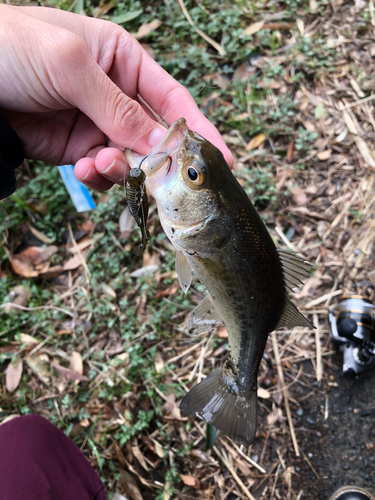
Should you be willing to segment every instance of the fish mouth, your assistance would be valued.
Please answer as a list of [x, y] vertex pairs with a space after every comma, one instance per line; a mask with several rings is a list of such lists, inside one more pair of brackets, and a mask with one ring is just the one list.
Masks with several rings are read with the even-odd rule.
[[139, 166], [145, 173], [147, 177], [151, 177], [154, 175], [168, 162], [168, 169], [170, 169], [172, 164], [177, 157], [181, 148], [189, 134], [189, 128], [187, 127], [185, 118], [181, 118], [173, 123], [166, 134], [158, 145], [153, 150], [149, 155], [144, 158]]

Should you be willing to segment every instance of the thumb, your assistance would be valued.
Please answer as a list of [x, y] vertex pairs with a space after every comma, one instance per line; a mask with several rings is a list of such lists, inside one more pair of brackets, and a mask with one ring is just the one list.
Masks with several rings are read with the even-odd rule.
[[65, 100], [78, 108], [92, 120], [96, 125], [111, 141], [120, 146], [133, 149], [142, 154], [148, 154], [151, 148], [156, 146], [165, 134], [166, 130], [163, 126], [158, 124], [148, 116], [139, 103], [126, 95], [121, 90], [106, 74], [100, 67], [92, 56], [85, 43], [80, 37], [74, 35], [74, 55], [69, 53], [69, 47], [65, 47], [65, 65], [60, 58], [57, 70], [60, 73], [55, 81], [59, 82], [59, 93]]

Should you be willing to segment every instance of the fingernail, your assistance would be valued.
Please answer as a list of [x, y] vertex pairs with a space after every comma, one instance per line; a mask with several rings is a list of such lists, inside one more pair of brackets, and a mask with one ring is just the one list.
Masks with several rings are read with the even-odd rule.
[[167, 130], [159, 126], [156, 126], [151, 132], [149, 136], [148, 141], [149, 145], [153, 148], [157, 146], [166, 134]]
[[114, 180], [116, 180], [116, 182], [121, 182], [124, 177], [127, 167], [126, 163], [121, 160], [117, 158], [115, 158], [112, 162], [106, 169], [101, 171], [100, 173], [108, 176], [109, 175], [114, 176], [112, 175], [120, 173], [120, 171], [122, 175], [118, 179], [118, 174]]
[[79, 178], [82, 180], [84, 180], [89, 176], [90, 172], [90, 167], [88, 167], [84, 175]]

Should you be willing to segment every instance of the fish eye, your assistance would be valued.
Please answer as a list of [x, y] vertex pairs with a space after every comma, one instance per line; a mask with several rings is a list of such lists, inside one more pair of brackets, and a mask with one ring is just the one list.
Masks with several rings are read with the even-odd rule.
[[185, 168], [184, 173], [184, 177], [188, 185], [192, 187], [198, 187], [202, 185], [204, 183], [205, 179], [205, 174], [204, 170], [199, 167], [198, 165], [194, 164], [190, 164]]
[[189, 167], [188, 170], [188, 176], [190, 180], [194, 182], [195, 181], [198, 179], [198, 175], [197, 171], [193, 167]]

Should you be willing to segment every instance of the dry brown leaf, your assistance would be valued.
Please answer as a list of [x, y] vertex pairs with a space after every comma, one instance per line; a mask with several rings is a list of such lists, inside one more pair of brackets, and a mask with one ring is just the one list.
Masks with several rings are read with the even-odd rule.
[[137, 483], [133, 477], [127, 472], [123, 470], [121, 472], [120, 482], [126, 494], [127, 495], [133, 500], [143, 500], [143, 497]]
[[194, 477], [193, 476], [180, 474], [180, 477], [183, 482], [185, 485], [195, 487], [198, 483], [198, 479]]
[[[181, 422], [189, 420], [188, 419], [188, 417], [183, 417], [181, 416], [181, 412], [175, 401], [175, 396], [173, 393], [166, 396], [167, 400], [162, 407], [163, 417], [165, 420], [170, 421], [177, 421]], [[160, 456], [158, 452], [156, 453]]]
[[44, 357], [36, 355], [29, 355], [25, 357], [26, 363], [32, 371], [41, 381], [47, 385], [50, 383], [50, 375], [46, 367], [46, 364], [44, 360]]
[[161, 458], [165, 457], [164, 456], [164, 450], [162, 446], [159, 442], [154, 439], [152, 439], [153, 444], [155, 448], [155, 453]]
[[28, 227], [32, 234], [39, 240], [46, 244], [51, 244], [52, 242], [52, 240], [48, 237], [43, 234], [38, 230], [29, 224]]
[[287, 161], [288, 163], [292, 163], [294, 157], [295, 149], [295, 139], [292, 139], [288, 146], [287, 153]]
[[282, 86], [283, 85], [279, 83], [274, 80], [266, 80], [260, 79], [262, 80], [258, 80], [257, 85], [262, 88], [265, 89], [272, 89], [277, 90], [281, 88]]
[[58, 250], [57, 246], [51, 245], [52, 246], [41, 247], [31, 246], [27, 248], [23, 251], [15, 255], [20, 259], [21, 259], [25, 262], [29, 262], [31, 266], [35, 266], [41, 264], [49, 260], [52, 255]]
[[14, 272], [20, 276], [27, 278], [37, 277], [40, 273], [38, 271], [34, 270], [33, 266], [31, 266], [29, 262], [25, 262], [18, 257], [17, 256], [13, 256], [9, 254], [8, 257], [11, 265]]
[[255, 67], [251, 66], [250, 65], [248, 62], [241, 64], [235, 71], [233, 75], [233, 81], [246, 81], [255, 73], [256, 69]]
[[160, 258], [158, 253], [157, 252], [153, 252], [152, 254], [147, 250], [146, 250], [143, 255], [143, 265], [146, 266], [154, 266], [152, 265], [160, 266]]
[[301, 187], [297, 186], [290, 191], [296, 203], [300, 206], [306, 206], [307, 202], [307, 197], [304, 191]]
[[327, 149], [327, 150], [321, 152], [317, 154], [317, 158], [322, 161], [325, 160], [327, 160], [331, 155], [332, 150], [331, 149]]
[[269, 391], [261, 387], [259, 387], [258, 390], [258, 397], [262, 398], [263, 399], [270, 399], [271, 397], [271, 395]]
[[52, 366], [59, 375], [74, 381], [89, 381], [89, 379], [85, 376], [70, 369], [66, 368], [62, 366], [57, 363], [52, 363]]
[[83, 373], [83, 362], [82, 357], [80, 353], [76, 351], [73, 351], [71, 355], [69, 367], [72, 371], [82, 375]]
[[342, 112], [343, 118], [347, 127], [352, 134], [356, 135], [358, 134], [358, 130], [350, 114], [347, 110], [342, 110]]
[[282, 415], [282, 411], [281, 408], [276, 407], [272, 412], [267, 415], [267, 423], [270, 427], [276, 423]]
[[361, 137], [357, 136], [356, 135], [355, 140], [356, 144], [359, 151], [366, 165], [372, 168], [375, 168], [375, 159], [371, 154], [365, 141]]
[[138, 445], [139, 444], [133, 444], [132, 447], [132, 451], [134, 455], [142, 467], [148, 472], [149, 470], [149, 468], [141, 451]]
[[283, 476], [285, 480], [286, 484], [290, 484], [292, 478], [292, 474], [296, 473], [295, 472], [295, 470], [294, 466], [288, 466], [284, 472], [283, 471]]
[[194, 449], [189, 452], [189, 455], [191, 458], [199, 460], [203, 462], [209, 462], [210, 460], [208, 454], [201, 450], [197, 449]]
[[[37, 277], [41, 272], [45, 272], [49, 267], [48, 260], [57, 250], [57, 246], [41, 247], [36, 247], [30, 246], [24, 251], [14, 255], [11, 255], [9, 251], [4, 247], [4, 249], [7, 254], [14, 272], [19, 275], [26, 278]], [[36, 269], [37, 265], [42, 265], [42, 268]]]
[[18, 387], [22, 377], [23, 367], [23, 363], [21, 358], [17, 357], [11, 361], [7, 367], [6, 372], [6, 387], [9, 392], [14, 392]]
[[264, 24], [264, 21], [261, 21], [250, 24], [247, 28], [244, 29], [243, 34], [246, 35], [250, 36], [253, 35], [262, 29]]
[[15, 312], [17, 310], [14, 308], [12, 308], [10, 304], [14, 304], [22, 306], [26, 306], [30, 297], [31, 293], [29, 289], [24, 287], [23, 285], [18, 285], [12, 289], [10, 293], [10, 297], [12, 298], [12, 302], [4, 307], [4, 312], [8, 314], [11, 314], [11, 312]]
[[246, 151], [249, 151], [258, 147], [263, 144], [266, 140], [266, 137], [264, 133], [261, 133], [251, 139], [248, 143], [245, 148]]
[[131, 277], [136, 278], [144, 276], [148, 274], [151, 274], [157, 271], [159, 267], [158, 265], [151, 265], [147, 266], [144, 266], [136, 270], [130, 274]]
[[40, 342], [40, 340], [39, 340], [34, 337], [24, 333], [20, 333], [19, 335], [19, 339], [21, 343], [32, 344], [39, 344]]
[[148, 23], [144, 23], [146, 24], [141, 25], [137, 32], [133, 36], [138, 40], [139, 40], [145, 37], [157, 29], [163, 24], [161, 20], [156, 19]]
[[154, 363], [156, 372], [159, 373], [159, 374], [164, 372], [164, 362], [160, 352], [157, 352], [154, 358]]
[[74, 270], [81, 266], [82, 264], [82, 259], [80, 255], [78, 254], [77, 254], [67, 260], [64, 264], [62, 268], [63, 271], [67, 271]]
[[131, 214], [129, 209], [127, 205], [121, 213], [119, 220], [119, 228], [121, 233], [127, 233], [127, 234], [131, 233], [136, 224], [135, 220]]
[[161, 298], [175, 294], [179, 289], [181, 285], [177, 284], [175, 285], [171, 285], [171, 286], [164, 290], [159, 291], [155, 296], [155, 298]]
[[91, 238], [86, 238], [77, 243], [69, 248], [69, 252], [74, 255], [77, 254], [79, 254], [83, 250], [87, 248], [93, 244], [95, 240]]
[[102, 292], [106, 295], [112, 298], [116, 299], [117, 296], [115, 291], [109, 286], [110, 285], [102, 284], [100, 288], [101, 288]]

